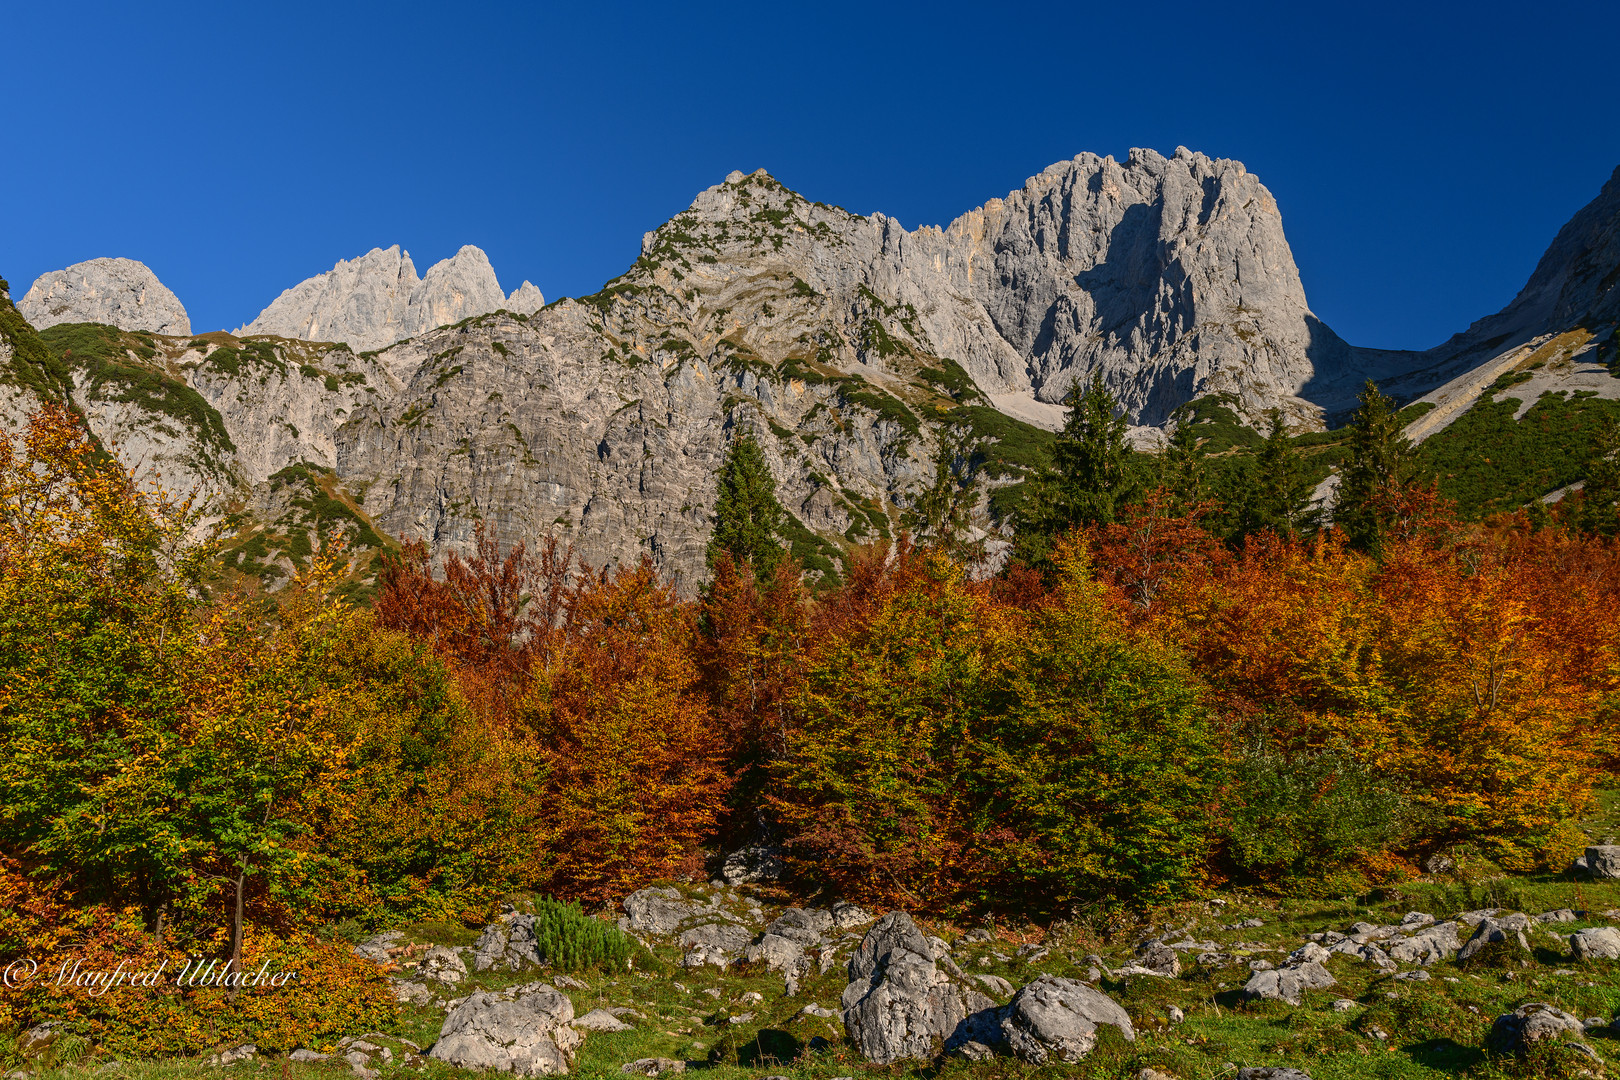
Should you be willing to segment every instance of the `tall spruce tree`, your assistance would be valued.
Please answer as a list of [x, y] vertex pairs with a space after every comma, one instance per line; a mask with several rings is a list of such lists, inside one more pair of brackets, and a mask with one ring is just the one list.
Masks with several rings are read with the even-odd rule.
[[1303, 458], [1291, 440], [1279, 410], [1271, 409], [1268, 415], [1269, 424], [1265, 441], [1256, 456], [1253, 514], [1254, 529], [1272, 529], [1280, 535], [1296, 535], [1309, 526], [1310, 503], [1314, 485], [1308, 479]]
[[1127, 421], [1098, 373], [1087, 386], [1077, 383], [1065, 399], [1069, 411], [1053, 448], [1053, 466], [1030, 481], [1016, 516], [1015, 556], [1029, 565], [1049, 569], [1052, 541], [1075, 526], [1113, 523], [1119, 511], [1137, 495], [1139, 484], [1133, 468], [1136, 452], [1126, 443]]
[[1403, 423], [1399, 420], [1393, 400], [1381, 394], [1374, 382], [1368, 380], [1358, 399], [1359, 406], [1351, 422], [1350, 456], [1342, 471], [1337, 503], [1333, 515], [1335, 524], [1344, 529], [1354, 547], [1377, 553], [1394, 519], [1398, 496], [1418, 479], [1419, 470], [1415, 445], [1402, 434]]
[[1159, 458], [1159, 484], [1170, 493], [1179, 512], [1186, 512], [1203, 503], [1211, 497], [1209, 469], [1195, 424], [1190, 423], [1184, 406], [1178, 423]]
[[720, 475], [713, 533], [706, 552], [706, 561], [711, 570], [719, 553], [726, 552], [739, 565], [750, 565], [756, 580], [762, 584], [772, 579], [787, 553], [780, 541], [787, 517], [776, 496], [776, 486], [758, 442], [749, 433], [737, 434], [728, 450]]
[[978, 496], [976, 478], [970, 474], [970, 466], [979, 448], [970, 442], [966, 429], [955, 428], [941, 433], [934, 459], [935, 477], [932, 486], [919, 496], [912, 511], [903, 519], [906, 525], [946, 549], [959, 554], [958, 545], [962, 536], [971, 527], [971, 513]]
[[1083, 391], [1077, 382], [1065, 401], [1070, 407], [1063, 429], [1059, 432], [1053, 455], [1059, 489], [1071, 525], [1111, 524], [1119, 511], [1136, 492], [1129, 466], [1135, 451], [1125, 442], [1128, 424], [1115, 398], [1105, 385], [1099, 372]]

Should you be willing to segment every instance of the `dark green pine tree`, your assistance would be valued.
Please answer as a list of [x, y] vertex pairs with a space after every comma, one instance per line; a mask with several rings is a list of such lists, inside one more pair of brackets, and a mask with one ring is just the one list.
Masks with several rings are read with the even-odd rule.
[[1195, 424], [1187, 422], [1185, 410], [1159, 458], [1159, 485], [1171, 494], [1176, 510], [1181, 513], [1189, 511], [1210, 499], [1212, 495], [1208, 465]]
[[1130, 465], [1135, 452], [1126, 444], [1127, 422], [1116, 401], [1098, 373], [1084, 390], [1077, 384], [1068, 397], [1069, 412], [1055, 444], [1054, 461], [1059, 491], [1070, 525], [1109, 524], [1136, 493]]
[[1058, 432], [1053, 451], [1053, 467], [1030, 481], [1017, 514], [1014, 556], [1032, 567], [1049, 567], [1052, 542], [1073, 527], [1114, 522], [1118, 512], [1136, 496], [1139, 485], [1134, 466], [1136, 453], [1126, 442], [1127, 423], [1116, 400], [1097, 373], [1087, 387], [1077, 383], [1065, 400], [1069, 410], [1063, 428]]
[[1402, 434], [1403, 423], [1399, 421], [1393, 400], [1382, 395], [1375, 384], [1369, 379], [1358, 399], [1360, 405], [1351, 422], [1350, 457], [1343, 468], [1333, 520], [1345, 531], [1354, 547], [1377, 553], [1396, 513], [1395, 503], [1402, 492], [1417, 480], [1419, 471], [1415, 445]]
[[772, 579], [787, 553], [780, 540], [787, 518], [776, 496], [776, 486], [758, 442], [746, 432], [736, 436], [728, 450], [720, 475], [713, 533], [706, 552], [707, 565], [712, 569], [719, 553], [728, 552], [737, 565], [751, 565], [755, 580], [762, 584]]
[[934, 460], [935, 478], [931, 487], [920, 495], [913, 510], [904, 519], [905, 524], [923, 537], [956, 554], [961, 536], [971, 527], [971, 511], [978, 497], [976, 478], [968, 472], [978, 448], [970, 442], [967, 432], [959, 428], [941, 433]]
[[1314, 486], [1308, 478], [1304, 459], [1290, 438], [1279, 409], [1269, 411], [1268, 433], [1256, 457], [1253, 509], [1253, 529], [1270, 529], [1281, 535], [1296, 535], [1310, 526], [1310, 504]]

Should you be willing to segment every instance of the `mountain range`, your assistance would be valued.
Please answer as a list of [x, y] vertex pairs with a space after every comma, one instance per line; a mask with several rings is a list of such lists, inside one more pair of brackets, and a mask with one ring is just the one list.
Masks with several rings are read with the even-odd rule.
[[[509, 540], [565, 536], [596, 564], [650, 557], [687, 592], [701, 579], [718, 466], [736, 431], [756, 434], [779, 485], [795, 550], [812, 568], [829, 574], [850, 544], [891, 533], [932, 479], [939, 440], [953, 430], [978, 443], [987, 491], [1016, 482], [1042, 451], [1073, 383], [1099, 373], [1121, 402], [1139, 443], [1152, 444], [1185, 404], [1216, 401], [1253, 426], [1276, 407], [1301, 431], [1339, 423], [1368, 377], [1401, 401], [1428, 404], [1409, 431], [1427, 438], [1469, 411], [1508, 375], [1537, 393], [1620, 399], [1620, 383], [1598, 359], [1620, 317], [1620, 172], [1558, 234], [1525, 287], [1509, 306], [1425, 353], [1362, 349], [1345, 343], [1311, 312], [1272, 194], [1240, 163], [1179, 149], [1171, 156], [1134, 149], [1125, 162], [1083, 153], [945, 225], [908, 231], [882, 213], [862, 216], [803, 198], [763, 172], [731, 174], [643, 239], [638, 259], [596, 294], [548, 304], [529, 282], [505, 296], [483, 251], [469, 245], [419, 278], [407, 252], [379, 248], [290, 288], [237, 331], [194, 334], [178, 299], [140, 262], [101, 258], [40, 277], [0, 327], [6, 422], [14, 427], [42, 396], [71, 398], [97, 436], [137, 469], [211, 499], [233, 528], [229, 564], [273, 583], [307, 557], [313, 534], [345, 533], [356, 551], [419, 538], [437, 550], [466, 546], [481, 519]], [[40, 368], [34, 330], [57, 366]], [[988, 512], [981, 527], [1005, 533]]]

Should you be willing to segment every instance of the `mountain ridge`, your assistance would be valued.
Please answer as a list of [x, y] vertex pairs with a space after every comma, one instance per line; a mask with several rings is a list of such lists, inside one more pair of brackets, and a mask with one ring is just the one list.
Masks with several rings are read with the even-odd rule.
[[[730, 174], [644, 238], [636, 262], [597, 292], [524, 313], [507, 307], [481, 250], [466, 248], [419, 279], [403, 250], [379, 249], [328, 274], [372, 258], [383, 286], [336, 289], [324, 274], [290, 289], [242, 332], [264, 329], [274, 308], [292, 333], [80, 341], [70, 381], [92, 427], [132, 463], [163, 461], [169, 482], [263, 510], [238, 545], [242, 561], [290, 572], [309, 543], [264, 524], [289, 518], [289, 484], [316, 484], [388, 535], [464, 550], [482, 520], [511, 540], [571, 539], [597, 565], [649, 557], [687, 592], [701, 580], [717, 467], [737, 431], [757, 436], [789, 512], [796, 555], [827, 574], [853, 543], [895, 533], [935, 475], [934, 457], [946, 436], [970, 439], [987, 497], [1024, 476], [1050, 436], [1016, 417], [1050, 421], [1067, 386], [1099, 373], [1136, 422], [1162, 427], [1185, 402], [1218, 395], [1252, 424], [1276, 406], [1299, 428], [1316, 428], [1348, 407], [1369, 374], [1407, 400], [1448, 385], [1448, 363], [1465, 373], [1497, 359], [1490, 344], [1404, 372], [1411, 355], [1351, 348], [1311, 314], [1270, 193], [1240, 164], [1179, 149], [1173, 158], [1137, 150], [1123, 163], [1089, 154], [1052, 165], [1015, 191], [940, 225], [908, 231], [880, 212], [863, 216], [805, 199], [762, 171]], [[1559, 299], [1541, 304], [1540, 337], [1579, 296], [1603, 312], [1612, 299], [1613, 182], [1542, 260]], [[490, 308], [374, 348], [304, 339], [350, 318], [353, 326], [393, 328], [476, 307]], [[172, 398], [166, 419], [118, 373], [143, 370]], [[981, 508], [977, 529], [992, 546], [1005, 544], [1007, 526]], [[430, 280], [461, 307], [410, 301]], [[202, 408], [217, 413], [220, 438], [190, 421]], [[1589, 381], [1591, 334], [1574, 367]], [[1556, 363], [1535, 378], [1564, 377]]]

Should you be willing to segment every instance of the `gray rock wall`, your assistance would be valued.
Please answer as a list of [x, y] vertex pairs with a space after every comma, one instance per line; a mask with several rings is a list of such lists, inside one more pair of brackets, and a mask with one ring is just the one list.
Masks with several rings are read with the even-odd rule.
[[[286, 290], [251, 322], [235, 332], [241, 336], [263, 334], [313, 341], [345, 342], [358, 352], [378, 349], [435, 328], [501, 309], [508, 304], [485, 253], [475, 246], [464, 246], [451, 258], [435, 263], [420, 280], [408, 253], [397, 246], [374, 250], [354, 260], [340, 260], [333, 269]], [[526, 315], [544, 305], [540, 292], [527, 282], [513, 294], [514, 309]]]
[[37, 330], [68, 322], [93, 322], [115, 326], [123, 330], [146, 331], [168, 335], [190, 335], [190, 321], [180, 300], [141, 262], [123, 258], [97, 258], [39, 276], [16, 307]]

